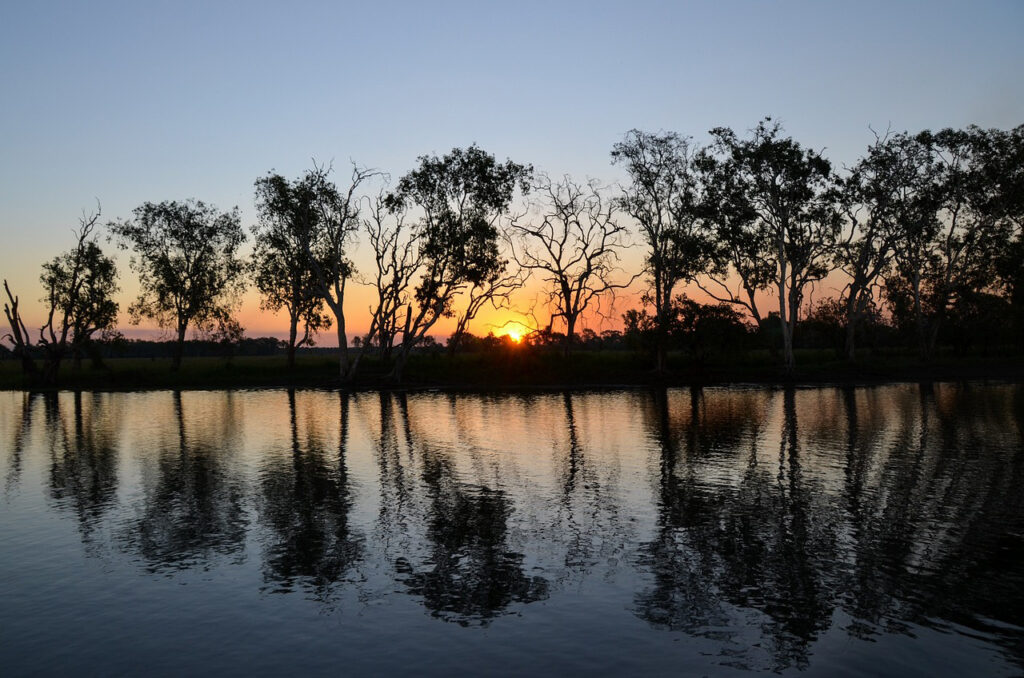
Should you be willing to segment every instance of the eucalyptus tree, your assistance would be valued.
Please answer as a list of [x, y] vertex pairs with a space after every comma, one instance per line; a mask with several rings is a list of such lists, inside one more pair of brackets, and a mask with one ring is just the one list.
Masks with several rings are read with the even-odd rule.
[[[256, 205], [259, 222], [254, 231], [255, 244], [252, 261], [254, 282], [262, 297], [261, 309], [275, 312], [284, 309], [288, 315], [287, 363], [289, 368], [294, 368], [296, 348], [313, 344], [316, 332], [331, 327], [331, 318], [325, 313], [324, 300], [311, 258], [324, 255], [314, 242], [319, 214], [317, 207], [319, 180], [315, 173], [293, 182], [280, 175], [271, 173], [256, 180]], [[320, 261], [321, 269], [327, 269], [327, 261]], [[297, 333], [301, 322], [303, 329], [301, 339]]]
[[848, 231], [839, 241], [836, 253], [836, 263], [849, 279], [841, 298], [845, 323], [845, 353], [848, 360], [855, 360], [856, 330], [876, 301], [876, 292], [883, 278], [892, 271], [893, 260], [904, 243], [922, 233], [929, 232], [934, 218], [933, 166], [927, 147], [908, 133], [888, 134], [875, 140], [842, 183], [842, 208], [846, 215]]
[[172, 364], [173, 372], [180, 368], [186, 331], [191, 324], [200, 329], [228, 322], [244, 287], [246, 266], [237, 251], [245, 239], [237, 207], [224, 213], [201, 201], [191, 199], [184, 201], [147, 202], [134, 210], [134, 219], [111, 222], [109, 229], [118, 238], [121, 249], [132, 249], [131, 267], [138, 275], [139, 295], [129, 308], [132, 323], [137, 324], [144, 318], [153, 319], [160, 327], [174, 330], [176, 340]]
[[418, 167], [401, 177], [394, 192], [387, 197], [391, 209], [416, 208], [422, 215], [416, 227], [423, 272], [413, 294], [416, 310], [409, 303], [401, 330], [402, 339], [392, 376], [399, 381], [411, 350], [441, 318], [455, 315], [453, 304], [459, 293], [476, 288], [486, 289], [489, 283], [505, 272], [508, 262], [501, 256], [497, 220], [507, 212], [517, 186], [524, 193], [528, 192], [533, 167], [512, 162], [498, 163], [494, 156], [473, 145], [465, 149], [456, 148], [444, 156], [420, 156]]
[[930, 218], [924, 219], [906, 234], [896, 252], [896, 270], [886, 281], [887, 295], [897, 316], [912, 316], [921, 356], [927, 360], [933, 355], [940, 332], [956, 304], [969, 304], [975, 295], [996, 289], [999, 279], [998, 263], [1013, 241], [1015, 223], [1004, 207], [1014, 202], [1004, 189], [1011, 183], [1012, 171], [1003, 155], [1008, 133], [997, 130], [984, 130], [973, 126], [963, 130], [945, 129], [935, 133], [924, 130], [915, 139], [927, 149], [933, 174]]
[[[705, 170], [718, 185], [710, 194], [726, 196], [712, 205], [711, 221], [716, 231], [720, 256], [737, 268], [741, 278], [754, 291], [771, 287], [777, 296], [786, 370], [794, 368], [793, 333], [807, 286], [825, 277], [831, 270], [831, 258], [840, 232], [841, 216], [831, 164], [819, 153], [803, 147], [790, 137], [783, 137], [781, 126], [767, 118], [760, 122], [747, 139], [741, 139], [731, 128], [712, 129], [713, 144], [702, 160]], [[723, 300], [755, 307], [752, 291], [746, 301], [732, 296]], [[743, 257], [737, 262], [734, 252], [741, 252]]]
[[[520, 267], [530, 274], [537, 273], [542, 277], [552, 318], [561, 317], [566, 324], [565, 355], [569, 354], [578, 321], [587, 309], [600, 305], [604, 297], [630, 285], [640, 274], [629, 278], [622, 275], [618, 265], [621, 253], [629, 246], [628, 231], [618, 218], [614, 201], [603, 195], [601, 186], [593, 180], [583, 185], [566, 176], [556, 182], [541, 174], [534, 186], [538, 199], [535, 213], [511, 221], [511, 229], [515, 237], [512, 248], [514, 258]], [[519, 252], [515, 248], [514, 241], [519, 242]]]
[[994, 187], [994, 194], [988, 205], [989, 211], [1005, 222], [1009, 237], [1005, 247], [997, 259], [997, 268], [999, 284], [1011, 305], [1019, 334], [1018, 339], [1024, 343], [1024, 124], [1000, 134], [990, 133], [990, 156], [994, 161], [987, 164], [990, 180], [989, 185]]
[[665, 365], [668, 329], [673, 317], [673, 291], [679, 283], [691, 282], [709, 269], [713, 261], [711, 243], [702, 214], [700, 191], [694, 165], [694, 150], [689, 139], [673, 132], [653, 133], [631, 130], [622, 141], [615, 144], [611, 154], [613, 162], [624, 166], [631, 180], [619, 200], [619, 207], [635, 220], [647, 248], [645, 269], [650, 278], [651, 291], [648, 296], [655, 308], [657, 370], [663, 372]]

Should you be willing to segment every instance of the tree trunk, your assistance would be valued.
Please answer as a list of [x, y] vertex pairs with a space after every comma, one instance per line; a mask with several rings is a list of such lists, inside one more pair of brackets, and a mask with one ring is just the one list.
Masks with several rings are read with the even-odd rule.
[[788, 296], [785, 283], [781, 283], [778, 287], [779, 299], [779, 321], [782, 335], [783, 353], [783, 362], [786, 373], [791, 373], [795, 364], [795, 359], [793, 354], [792, 337], [792, 326], [788, 316], [787, 307]]
[[468, 324], [468, 320], [462, 319], [457, 323], [456, 328], [449, 340], [448, 349], [449, 356], [454, 356], [457, 350], [458, 345], [460, 342]]
[[298, 320], [297, 316], [290, 317], [289, 330], [289, 338], [287, 348], [287, 366], [289, 371], [293, 371], [295, 367], [295, 363], [296, 345]]
[[403, 332], [403, 340], [391, 374], [392, 379], [397, 383], [401, 383], [404, 367], [412, 347], [411, 324], [412, 307], [407, 305], [407, 311], [405, 325]]
[[574, 335], [576, 321], [576, 317], [571, 315], [566, 315], [567, 328], [566, 337], [564, 345], [564, 354], [567, 359], [570, 356], [571, 348]]
[[664, 277], [660, 264], [656, 263], [652, 270], [655, 296], [655, 319], [656, 323], [655, 332], [655, 372], [662, 375], [666, 367], [666, 349], [667, 337], [666, 326], [668, 319], [668, 306], [670, 302], [664, 289]]
[[336, 316], [337, 322], [337, 333], [339, 349], [339, 378], [345, 380], [349, 374], [349, 366], [347, 350], [347, 336], [345, 330], [345, 323], [343, 315], [339, 314]]
[[856, 362], [856, 348], [855, 344], [856, 332], [856, 323], [848, 319], [846, 329], [846, 334], [844, 348], [845, 359], [849, 362]]
[[187, 328], [187, 323], [178, 322], [177, 337], [173, 353], [171, 371], [175, 372], [179, 371], [182, 362], [184, 341]]
[[844, 350], [844, 354], [847, 361], [851, 362], [855, 362], [855, 330], [859, 313], [859, 303], [858, 298], [860, 294], [859, 289], [851, 285], [849, 294], [846, 305], [846, 321]]

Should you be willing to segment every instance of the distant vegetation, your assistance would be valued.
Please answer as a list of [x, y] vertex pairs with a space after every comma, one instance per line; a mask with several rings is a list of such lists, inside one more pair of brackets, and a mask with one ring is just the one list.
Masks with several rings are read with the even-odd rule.
[[[612, 147], [611, 161], [625, 169], [631, 181], [621, 188], [544, 175], [526, 164], [499, 161], [476, 146], [424, 157], [392, 186], [375, 170], [354, 166], [344, 186], [334, 184], [331, 167], [316, 166], [295, 180], [272, 173], [257, 179], [253, 257], [245, 262], [238, 253], [246, 238], [237, 209], [225, 213], [199, 201], [145, 203], [128, 219], [109, 223], [108, 235], [129, 252], [141, 294], [128, 309], [134, 324], [147, 317], [173, 333], [170, 370], [178, 372], [184, 355], [285, 354], [285, 370], [297, 371], [317, 332], [333, 327], [340, 343], [330, 362], [335, 381], [355, 383], [362, 368], [383, 382], [401, 382], [414, 362], [420, 378], [436, 369], [461, 370], [470, 363], [457, 354], [499, 355], [522, 366], [517, 382], [532, 369], [551, 370], [560, 363], [614, 371], [623, 359], [575, 360], [580, 351], [626, 356], [630, 375], [769, 364], [792, 376], [811, 350], [862, 365], [858, 349], [906, 362], [910, 350], [922, 364], [938, 364], [951, 355], [1004, 355], [1024, 348], [1024, 125], [1008, 131], [976, 128], [878, 134], [857, 163], [841, 170], [767, 118], [746, 134], [716, 127], [706, 147], [676, 133], [631, 131]], [[43, 266], [45, 325], [33, 333], [23, 323], [21, 301], [4, 281], [8, 327], [0, 357], [17, 359], [24, 384], [56, 385], [87, 356], [95, 368], [111, 357], [163, 353], [165, 348], [125, 340], [117, 331], [117, 271], [99, 245], [97, 212], [82, 216], [74, 247]], [[521, 311], [534, 319], [533, 328], [517, 346], [509, 337], [474, 337], [469, 330], [480, 309], [517, 307], [516, 293], [532, 277], [539, 280], [546, 297]], [[234, 317], [241, 291], [254, 284], [266, 310], [288, 313], [288, 340], [247, 340]], [[345, 294], [352, 283], [374, 288], [368, 333], [348, 343]], [[641, 280], [645, 288], [641, 308], [612, 310], [615, 294]], [[579, 331], [582, 318], [613, 315], [623, 323], [624, 331]], [[443, 317], [456, 319], [444, 362], [430, 332]], [[834, 273], [844, 287], [835, 297], [812, 296], [815, 285]], [[359, 241], [372, 252], [372, 268], [357, 271], [350, 256]], [[632, 247], [644, 252], [643, 270], [624, 270], [623, 255]], [[704, 305], [678, 291], [691, 284], [715, 301]], [[186, 342], [189, 327], [206, 342]], [[499, 363], [485, 360], [476, 367], [493, 371]]]

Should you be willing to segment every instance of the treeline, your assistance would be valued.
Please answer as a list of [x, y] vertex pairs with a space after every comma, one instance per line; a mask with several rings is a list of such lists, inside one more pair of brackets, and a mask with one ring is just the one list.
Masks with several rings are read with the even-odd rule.
[[[439, 156], [424, 156], [394, 184], [378, 171], [355, 165], [339, 187], [329, 166], [316, 166], [295, 179], [272, 173], [256, 180], [253, 257], [245, 261], [238, 252], [247, 237], [237, 209], [225, 212], [197, 200], [144, 203], [130, 217], [107, 224], [108, 239], [129, 252], [141, 293], [128, 309], [133, 324], [146, 318], [175, 333], [173, 369], [179, 368], [189, 327], [208, 341], [228, 345], [239, 342], [243, 331], [233, 316], [245, 285], [255, 285], [264, 311], [284, 311], [290, 323], [286, 348], [291, 366], [297, 349], [312, 345], [317, 332], [334, 329], [338, 336], [339, 378], [350, 380], [367, 352], [378, 353], [399, 381], [411, 351], [431, 340], [430, 332], [443, 317], [455, 319], [449, 350], [458, 351], [471, 323], [484, 306], [512, 308], [514, 294], [534, 277], [547, 296], [523, 311], [535, 320], [529, 344], [559, 343], [567, 355], [578, 342], [580, 319], [592, 314], [611, 316], [616, 293], [644, 279], [643, 307], [626, 312], [618, 344], [651, 351], [657, 370], [665, 370], [667, 351], [682, 347], [696, 354], [738, 342], [769, 341], [788, 371], [794, 367], [794, 348], [823, 335], [853, 361], [862, 342], [910, 343], [928, 361], [943, 340], [961, 349], [1003, 334], [1018, 346], [1024, 338], [1024, 125], [1008, 131], [976, 128], [878, 134], [854, 166], [838, 169], [821, 153], [803, 146], [768, 117], [743, 136], [728, 128], [713, 128], [706, 146], [674, 132], [629, 132], [611, 150], [611, 161], [627, 171], [629, 183], [615, 188], [566, 176], [555, 179], [510, 159], [502, 163], [475, 145]], [[19, 301], [6, 284], [7, 341], [26, 373], [52, 384], [65, 357], [79, 362], [92, 343], [115, 334], [117, 271], [98, 243], [98, 212], [82, 218], [75, 247], [42, 267], [47, 319], [34, 340], [21, 319]], [[374, 289], [367, 333], [349, 349], [345, 294], [353, 283]], [[844, 286], [837, 296], [809, 303], [816, 285], [834, 273]], [[643, 270], [624, 271], [623, 256], [630, 247], [644, 251]], [[685, 285], [697, 286], [716, 303], [702, 305], [678, 293]], [[368, 249], [373, 263], [357, 271], [351, 257], [358, 244]], [[525, 208], [513, 206], [517, 195], [526, 196]]]

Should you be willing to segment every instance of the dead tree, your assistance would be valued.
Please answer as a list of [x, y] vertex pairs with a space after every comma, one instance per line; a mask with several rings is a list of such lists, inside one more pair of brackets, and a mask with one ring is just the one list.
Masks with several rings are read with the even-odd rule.
[[641, 274], [625, 278], [618, 266], [621, 253], [630, 246], [627, 229], [618, 222], [614, 202], [605, 198], [598, 183], [592, 180], [585, 184], [579, 184], [567, 176], [556, 182], [541, 174], [534, 187], [539, 196], [535, 216], [514, 219], [511, 224], [513, 256], [520, 267], [528, 273], [536, 272], [543, 277], [551, 318], [562, 318], [566, 324], [565, 355], [569, 355], [578, 322], [588, 309], [599, 308], [603, 299], [614, 296], [615, 291], [630, 286]]
[[4, 289], [8, 300], [4, 305], [4, 312], [11, 330], [8, 334], [3, 335], [0, 340], [6, 339], [12, 344], [11, 352], [21, 362], [23, 375], [34, 379], [39, 377], [39, 371], [31, 355], [32, 343], [27, 329], [21, 317], [19, 307], [19, 298], [11, 292], [8, 282], [4, 280]]

